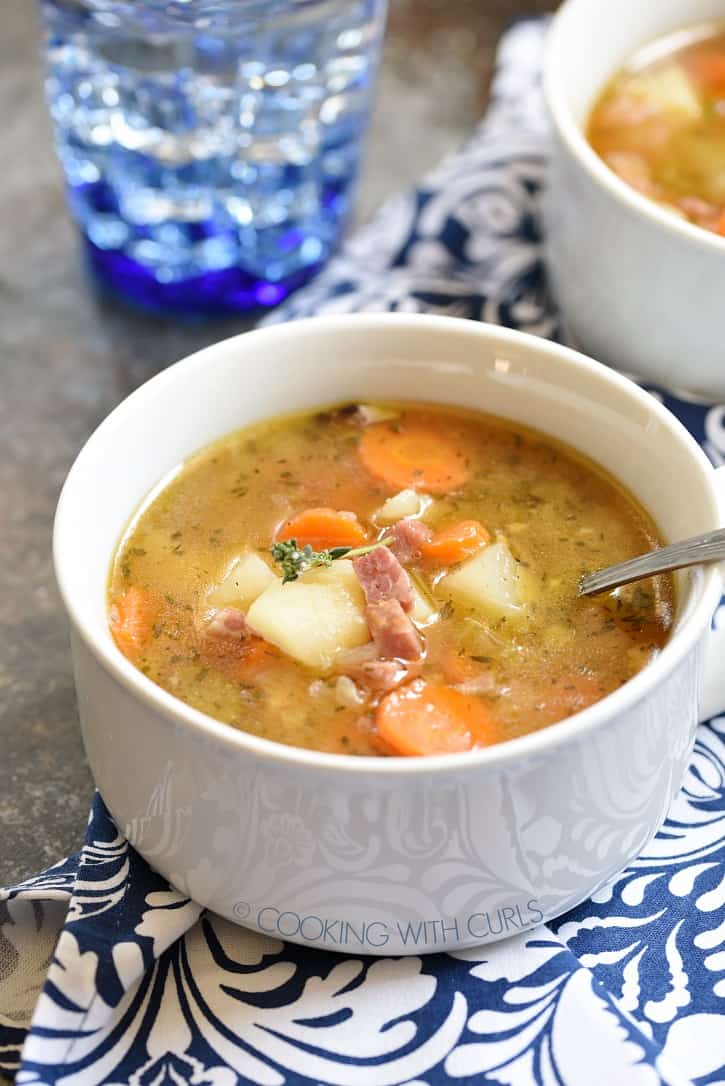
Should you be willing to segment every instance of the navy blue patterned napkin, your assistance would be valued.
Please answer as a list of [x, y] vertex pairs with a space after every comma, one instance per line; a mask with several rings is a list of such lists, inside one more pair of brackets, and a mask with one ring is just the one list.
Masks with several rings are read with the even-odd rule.
[[[0, 892], [0, 1064], [23, 1084], [178, 1086], [450, 1086], [475, 1082], [479, 1086], [714, 1086], [725, 1083], [725, 717], [701, 726], [683, 787], [662, 829], [643, 855], [586, 903], [555, 922], [497, 944], [459, 953], [397, 959], [356, 958], [293, 946], [242, 929], [202, 909], [173, 889], [130, 847], [96, 796], [83, 850], [31, 880]], [[492, 321], [547, 336], [557, 335], [557, 317], [548, 294], [540, 247], [539, 196], [548, 145], [539, 83], [544, 24], [527, 21], [510, 30], [502, 42], [492, 107], [467, 147], [428, 175], [416, 191], [391, 202], [318, 278], [271, 317], [278, 321], [312, 313], [380, 309], [434, 312]], [[725, 408], [658, 391], [718, 465], [725, 459]]]

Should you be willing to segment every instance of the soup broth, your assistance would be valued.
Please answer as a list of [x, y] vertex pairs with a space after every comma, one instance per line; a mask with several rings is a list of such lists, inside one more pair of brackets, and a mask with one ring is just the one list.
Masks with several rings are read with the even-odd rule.
[[708, 25], [672, 35], [639, 51], [603, 92], [590, 117], [587, 134], [592, 147], [625, 182], [675, 214], [710, 231], [725, 236], [725, 25]]
[[109, 584], [109, 622], [118, 646], [148, 678], [187, 703], [228, 725], [284, 744], [353, 755], [413, 755], [470, 749], [534, 732], [583, 708], [623, 685], [662, 649], [673, 618], [672, 579], [662, 576], [593, 600], [576, 598], [577, 583], [584, 573], [634, 556], [661, 544], [654, 523], [628, 492], [592, 462], [552, 438], [493, 417], [425, 405], [382, 404], [333, 408], [261, 422], [224, 438], [188, 459], [137, 513], [118, 549]]

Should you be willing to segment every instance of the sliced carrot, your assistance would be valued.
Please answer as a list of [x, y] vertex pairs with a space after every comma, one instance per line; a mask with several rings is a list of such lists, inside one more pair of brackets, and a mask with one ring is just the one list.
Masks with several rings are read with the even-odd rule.
[[239, 673], [241, 678], [246, 678], [266, 669], [271, 664], [280, 657], [280, 652], [274, 645], [260, 638], [256, 637], [244, 643], [242, 655], [239, 660]]
[[476, 698], [462, 694], [445, 686], [417, 679], [384, 696], [376, 711], [377, 730], [382, 744], [403, 756], [414, 756], [461, 752], [496, 742], [500, 738], [490, 712], [483, 702]]
[[110, 609], [110, 629], [116, 645], [124, 655], [131, 659], [136, 658], [150, 637], [156, 613], [156, 608], [149, 594], [138, 586], [131, 586], [127, 591], [115, 598]]
[[398, 751], [384, 740], [382, 738], [378, 733], [371, 733], [369, 740], [372, 747], [380, 755], [388, 757], [398, 755]]
[[724, 210], [718, 219], [715, 229], [717, 233], [722, 236], [725, 236], [725, 212]]
[[275, 536], [280, 541], [295, 539], [301, 547], [309, 544], [316, 550], [339, 546], [357, 547], [366, 542], [366, 534], [354, 513], [322, 507], [304, 510], [284, 523]]
[[470, 475], [464, 452], [434, 426], [423, 421], [407, 423], [383, 423], [366, 427], [358, 446], [359, 456], [365, 468], [372, 476], [383, 481], [395, 490], [410, 488], [435, 493], [445, 493], [461, 487]]
[[720, 95], [725, 94], [725, 55], [721, 52], [701, 52], [697, 51], [686, 59], [685, 63], [692, 77], [706, 94], [713, 94]]
[[472, 556], [490, 541], [490, 534], [478, 520], [467, 520], [451, 525], [435, 534], [431, 540], [419, 544], [423, 557], [444, 565], [452, 565], [463, 561]]

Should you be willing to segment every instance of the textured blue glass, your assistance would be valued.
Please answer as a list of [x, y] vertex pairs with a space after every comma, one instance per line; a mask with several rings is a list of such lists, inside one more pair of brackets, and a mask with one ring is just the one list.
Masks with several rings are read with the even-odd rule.
[[274, 305], [318, 270], [333, 251], [350, 209], [384, 20], [384, 0], [42, 0], [48, 73], [47, 93], [72, 213], [83, 234], [91, 265], [101, 278], [131, 300], [151, 308], [199, 312], [229, 312]]

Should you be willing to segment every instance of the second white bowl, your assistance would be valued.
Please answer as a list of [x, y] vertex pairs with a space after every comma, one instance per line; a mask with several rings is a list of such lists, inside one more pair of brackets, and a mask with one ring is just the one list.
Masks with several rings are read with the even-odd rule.
[[711, 20], [725, 20], [725, 0], [566, 0], [555, 18], [548, 42], [545, 69], [545, 94], [553, 125], [554, 144], [545, 208], [548, 260], [555, 294], [561, 306], [569, 335], [578, 347], [607, 364], [648, 379], [717, 398], [725, 394], [725, 239], [680, 219], [633, 190], [612, 172], [589, 145], [583, 132], [590, 111], [602, 87], [638, 48], [671, 31]]

